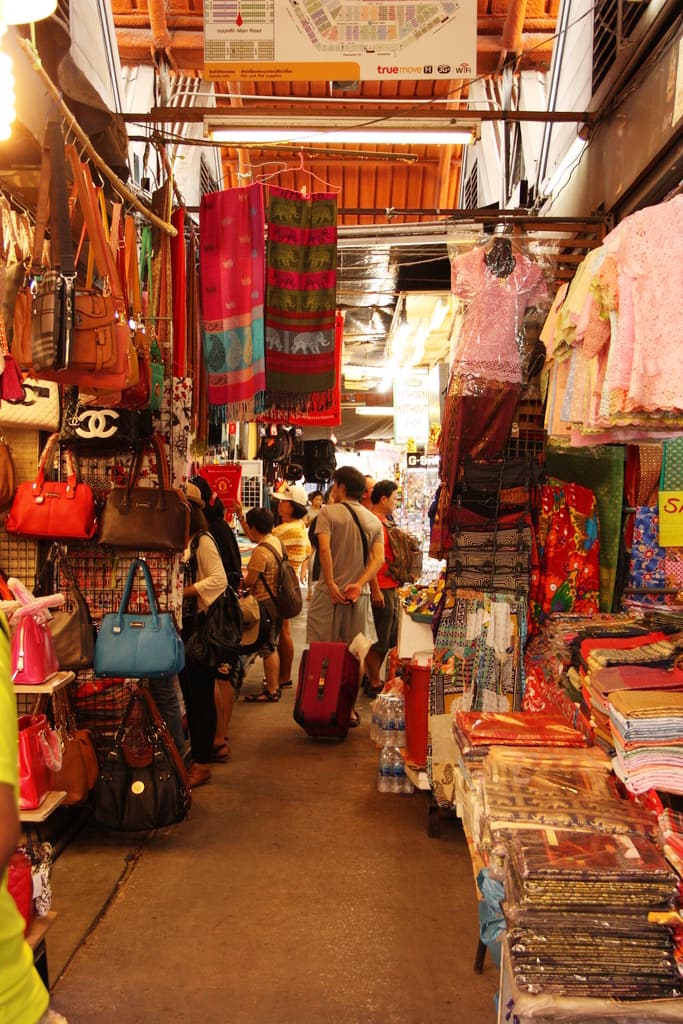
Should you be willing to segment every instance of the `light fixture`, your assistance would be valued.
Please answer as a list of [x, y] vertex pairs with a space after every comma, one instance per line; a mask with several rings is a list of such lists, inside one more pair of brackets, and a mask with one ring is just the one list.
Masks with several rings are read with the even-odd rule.
[[54, 14], [57, 7], [57, 0], [0, 0], [0, 21], [6, 25], [17, 25], [40, 21]]
[[271, 117], [258, 117], [239, 114], [224, 116], [212, 114], [204, 118], [204, 135], [219, 143], [236, 145], [257, 143], [315, 145], [326, 143], [415, 145], [419, 144], [446, 145], [458, 144], [463, 145], [473, 143], [476, 133], [474, 127], [451, 120], [422, 118], [419, 122], [408, 118], [390, 117], [384, 118], [352, 117], [327, 119], [298, 117], [283, 117], [275, 114]]
[[356, 414], [364, 416], [394, 416], [396, 411], [394, 406], [356, 406], [355, 409]]

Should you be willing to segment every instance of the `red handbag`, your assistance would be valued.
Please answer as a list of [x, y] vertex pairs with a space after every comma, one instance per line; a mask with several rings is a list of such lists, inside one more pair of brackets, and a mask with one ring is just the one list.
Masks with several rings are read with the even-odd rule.
[[35, 480], [18, 485], [5, 525], [7, 532], [39, 539], [60, 539], [87, 540], [93, 538], [97, 527], [94, 496], [90, 487], [78, 481], [78, 475], [73, 453], [70, 449], [66, 449], [67, 480], [50, 482], [45, 480], [45, 470], [59, 440], [59, 433], [53, 433], [49, 438], [41, 455]]
[[58, 770], [61, 766], [61, 751], [58, 737], [48, 724], [46, 714], [38, 715], [23, 715], [18, 718], [19, 780], [19, 805], [21, 810], [37, 809], [50, 787], [50, 770]]
[[31, 858], [26, 849], [19, 849], [11, 855], [8, 865], [7, 883], [9, 892], [25, 922], [24, 935], [28, 932], [33, 916], [33, 886]]

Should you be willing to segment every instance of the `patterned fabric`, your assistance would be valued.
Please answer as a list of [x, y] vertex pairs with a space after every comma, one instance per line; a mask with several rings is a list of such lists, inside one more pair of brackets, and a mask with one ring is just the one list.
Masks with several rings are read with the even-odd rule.
[[333, 405], [335, 397], [336, 335], [335, 326], [336, 282], [337, 203], [335, 194], [321, 193], [304, 196], [293, 190], [271, 187], [268, 191], [266, 297], [266, 410], [268, 420], [279, 419], [289, 422], [292, 415], [305, 414], [315, 423], [315, 413], [327, 413]]
[[520, 707], [523, 687], [522, 651], [526, 640], [526, 601], [516, 601], [511, 595], [484, 593], [468, 591], [455, 598], [452, 606], [444, 611], [437, 632], [430, 676], [429, 709], [429, 734], [427, 768], [436, 802], [443, 806], [453, 805], [455, 797], [455, 771], [458, 755], [452, 732], [453, 713], [464, 706], [477, 710], [502, 709], [508, 710]]
[[[659, 519], [657, 507], [643, 506], [635, 509], [630, 567], [628, 585], [640, 591], [665, 587], [665, 571], [664, 562], [666, 551], [658, 544], [658, 529]], [[638, 594], [638, 600], [659, 603], [662, 595], [652, 594]]]
[[202, 195], [200, 211], [201, 303], [202, 311], [202, 343], [207, 370], [210, 417], [214, 422], [255, 420], [256, 414], [263, 411], [265, 399], [265, 365], [263, 312], [264, 280], [263, 252], [264, 214], [262, 185], [258, 184]]
[[344, 317], [342, 311], [337, 311], [335, 315], [335, 374], [331, 401], [328, 410], [318, 410], [314, 412], [302, 412], [294, 413], [289, 416], [288, 423], [295, 426], [304, 426], [311, 424], [318, 426], [338, 426], [342, 424], [341, 403], [342, 362], [344, 322]]
[[663, 449], [660, 489], [664, 491], [672, 491], [683, 490], [683, 437], [664, 442]]
[[548, 449], [546, 455], [546, 465], [549, 475], [567, 481], [574, 481], [591, 491], [595, 497], [599, 525], [600, 593], [600, 609], [607, 612], [612, 610], [622, 532], [622, 497], [624, 485], [624, 447], [619, 445], [604, 445], [582, 449]]
[[658, 491], [662, 464], [663, 452], [662, 443], [642, 444], [638, 446], [639, 456], [639, 479], [636, 500], [636, 505], [651, 505], [655, 503]]
[[538, 541], [539, 567], [532, 570], [532, 616], [537, 623], [541, 623], [557, 612], [589, 613], [598, 610], [600, 573], [599, 568], [600, 545], [595, 497], [587, 488], [554, 480], [540, 488], [540, 506], [538, 524]]

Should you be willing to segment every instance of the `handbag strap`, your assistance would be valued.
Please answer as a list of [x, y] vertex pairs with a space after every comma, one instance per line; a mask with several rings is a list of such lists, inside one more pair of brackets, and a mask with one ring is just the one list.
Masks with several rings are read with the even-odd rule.
[[[272, 552], [275, 557], [281, 572], [283, 564], [288, 557], [283, 545], [283, 554], [281, 557], [274, 547], [265, 541], [261, 541], [258, 546], [263, 546]], [[258, 573], [272, 601], [275, 603], [276, 599], [269, 585], [263, 572]]]
[[75, 275], [74, 252], [70, 220], [64, 149], [64, 142], [60, 122], [52, 119], [48, 123], [46, 132], [51, 164], [50, 189], [51, 222], [53, 235], [52, 262], [60, 271], [65, 278], [73, 280]]
[[125, 305], [119, 272], [106, 238], [102, 219], [96, 205], [95, 188], [88, 163], [81, 161], [73, 145], [68, 145], [67, 150], [75, 181], [79, 205], [86, 224], [90, 244], [94, 252], [95, 261], [101, 274], [108, 279], [109, 289], [113, 297]]
[[131, 595], [134, 581], [137, 570], [141, 568], [144, 578], [148, 602], [152, 619], [152, 629], [159, 630], [159, 610], [157, 598], [149, 568], [145, 560], [141, 558], [135, 558], [130, 566], [126, 583], [117, 615], [118, 620], [116, 630], [120, 632], [122, 630], [123, 616], [126, 612]]
[[142, 444], [138, 447], [130, 468], [126, 486], [126, 493], [123, 497], [121, 508], [125, 512], [129, 505], [131, 491], [138, 479], [141, 471], [143, 458], [147, 449], [151, 447], [156, 455], [156, 459], [158, 487], [157, 509], [165, 510], [167, 504], [166, 493], [170, 488], [170, 482], [169, 471], [162, 440], [158, 434], [153, 434], [149, 438], [145, 438]]
[[[59, 433], [55, 432], [49, 436], [41, 454], [35, 479], [32, 485], [32, 495], [34, 499], [40, 499], [45, 483], [45, 473], [50, 459], [54, 460], [54, 453], [59, 441]], [[67, 468], [67, 475], [65, 495], [66, 499], [74, 499], [78, 480], [78, 473], [73, 454], [70, 449], [66, 449], [65, 461]]]
[[345, 506], [355, 522], [360, 533], [364, 558], [364, 565], [367, 565], [368, 559], [368, 542], [367, 537], [355, 512], [347, 502], [340, 502]]
[[40, 175], [36, 209], [36, 221], [35, 225], [30, 273], [33, 276], [41, 272], [43, 261], [43, 252], [45, 237], [49, 214], [51, 163], [50, 153], [47, 143], [47, 132], [41, 155]]

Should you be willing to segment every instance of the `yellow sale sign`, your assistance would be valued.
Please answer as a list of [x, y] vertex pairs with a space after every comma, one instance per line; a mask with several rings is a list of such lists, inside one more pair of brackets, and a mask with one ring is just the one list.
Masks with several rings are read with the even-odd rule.
[[659, 542], [662, 547], [683, 547], [683, 491], [659, 491]]

